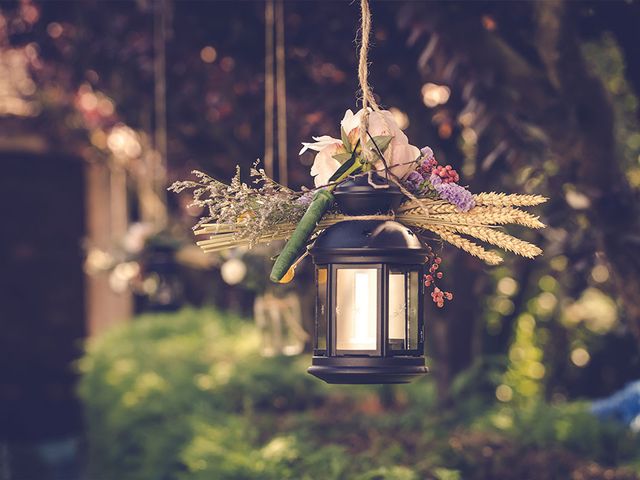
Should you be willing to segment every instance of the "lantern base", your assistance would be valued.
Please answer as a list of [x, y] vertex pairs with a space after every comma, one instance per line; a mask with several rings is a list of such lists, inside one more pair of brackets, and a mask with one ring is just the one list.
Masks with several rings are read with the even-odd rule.
[[409, 383], [415, 379], [428, 373], [424, 358], [425, 357], [329, 357], [313, 356], [312, 365], [307, 369], [308, 373], [330, 384], [402, 384]]

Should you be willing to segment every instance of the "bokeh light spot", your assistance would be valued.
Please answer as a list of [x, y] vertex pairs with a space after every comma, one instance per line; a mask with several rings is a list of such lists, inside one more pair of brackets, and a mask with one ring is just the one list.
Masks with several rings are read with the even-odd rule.
[[213, 63], [217, 59], [218, 53], [217, 55], [217, 50], [212, 46], [205, 46], [200, 52], [200, 57], [203, 62], [208, 63]]
[[512, 296], [517, 292], [518, 288], [518, 283], [513, 278], [509, 277], [504, 277], [499, 280], [497, 285], [497, 289], [499, 293], [505, 296]]
[[424, 104], [428, 107], [432, 108], [439, 105], [444, 104], [448, 101], [451, 93], [449, 87], [432, 83], [427, 83], [422, 86], [421, 92]]
[[64, 29], [63, 28], [61, 24], [56, 22], [53, 22], [47, 25], [47, 33], [51, 38], [55, 39], [59, 38], [62, 34]]
[[595, 266], [592, 270], [591, 275], [595, 282], [602, 283], [606, 282], [609, 278], [609, 272], [608, 268], [604, 265], [600, 264]]
[[590, 360], [590, 356], [587, 350], [581, 347], [572, 350], [570, 355], [571, 361], [573, 364], [579, 367], [583, 367], [587, 365]]
[[507, 385], [504, 384], [500, 384], [496, 389], [496, 390], [495, 394], [497, 399], [502, 402], [506, 402], [510, 401], [513, 397], [513, 391], [511, 387]]

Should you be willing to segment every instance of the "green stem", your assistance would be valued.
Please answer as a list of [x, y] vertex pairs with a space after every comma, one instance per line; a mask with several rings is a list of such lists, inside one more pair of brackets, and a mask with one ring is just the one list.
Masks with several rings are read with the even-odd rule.
[[332, 205], [334, 201], [334, 196], [327, 188], [316, 192], [311, 203], [285, 246], [276, 260], [271, 272], [270, 279], [274, 282], [278, 282], [282, 279], [296, 259], [302, 254], [308, 239], [316, 228], [317, 223]]
[[[334, 203], [334, 197], [331, 192], [336, 187], [336, 183], [324, 189], [318, 190], [315, 194], [311, 203], [275, 262], [270, 275], [270, 279], [274, 282], [280, 282], [296, 260], [303, 252], [308, 240], [313, 233], [318, 223]], [[338, 182], [355, 173], [361, 172], [363, 166], [359, 159], [354, 152], [353, 158], [346, 162], [329, 180]]]

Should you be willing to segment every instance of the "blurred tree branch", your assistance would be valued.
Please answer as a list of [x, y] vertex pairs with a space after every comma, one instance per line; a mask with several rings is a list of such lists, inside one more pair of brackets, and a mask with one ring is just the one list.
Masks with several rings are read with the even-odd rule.
[[[473, 189], [509, 188], [547, 193], [552, 199], [548, 208], [548, 218], [552, 229], [544, 234], [550, 239], [562, 230], [566, 251], [580, 238], [581, 256], [589, 256], [591, 264], [597, 251], [604, 252], [610, 265], [624, 310], [627, 327], [640, 339], [640, 230], [640, 203], [624, 172], [620, 146], [616, 142], [613, 106], [603, 82], [586, 62], [582, 48], [587, 27], [592, 39], [610, 31], [618, 41], [627, 67], [626, 74], [637, 93], [640, 82], [640, 68], [632, 50], [638, 46], [638, 33], [629, 20], [640, 15], [638, 2], [595, 2], [595, 13], [606, 11], [603, 22], [594, 19], [584, 4], [553, 0], [542, 2], [460, 2], [407, 4], [398, 16], [400, 26], [408, 31], [411, 42], [422, 41], [423, 49], [417, 65], [425, 80], [449, 85], [460, 96], [433, 111], [433, 122], [445, 115], [474, 130], [478, 137], [478, 150], [474, 167], [467, 176]], [[472, 324], [453, 320], [462, 312], [453, 307], [447, 321], [448, 332], [439, 332], [439, 338], [450, 346], [439, 346], [435, 353], [444, 354], [457, 348], [456, 354], [467, 361], [450, 363], [445, 376], [450, 378], [471, 363], [472, 342], [461, 343]], [[577, 211], [563, 196], [568, 186], [587, 198], [587, 207]], [[466, 265], [456, 263], [454, 277], [473, 276]], [[465, 283], [462, 294], [468, 296], [477, 289]], [[586, 270], [582, 267], [574, 273], [585, 276]]]
[[538, 50], [546, 68], [547, 73], [559, 95], [566, 103], [566, 127], [562, 130], [547, 130], [552, 149], [563, 166], [562, 171], [576, 171], [576, 183], [592, 202], [587, 214], [595, 228], [595, 232], [600, 247], [606, 254], [615, 274], [619, 291], [626, 310], [628, 325], [640, 340], [640, 259], [637, 254], [640, 250], [640, 203], [622, 170], [613, 130], [614, 122], [613, 108], [601, 81], [588, 67], [581, 52], [574, 17], [568, 6], [560, 0], [537, 3]]

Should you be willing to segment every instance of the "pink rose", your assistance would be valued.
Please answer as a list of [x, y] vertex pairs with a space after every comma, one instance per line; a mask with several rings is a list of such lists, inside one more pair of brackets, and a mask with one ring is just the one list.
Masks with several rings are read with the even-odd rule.
[[[415, 168], [417, 159], [420, 157], [420, 151], [417, 147], [410, 145], [407, 137], [398, 126], [395, 121], [391, 112], [386, 110], [378, 111], [370, 111], [368, 132], [371, 137], [384, 136], [393, 136], [390, 144], [384, 153], [384, 157], [388, 167], [398, 178], [403, 178], [411, 171]], [[362, 115], [364, 111], [361, 109], [355, 115], [351, 110], [347, 110], [341, 124], [353, 145], [359, 138], [359, 128]], [[378, 160], [374, 165], [375, 170], [384, 170], [385, 166], [383, 160]]]
[[[399, 178], [403, 178], [415, 168], [417, 160], [420, 156], [420, 150], [416, 147], [409, 144], [407, 137], [394, 121], [393, 116], [389, 111], [370, 111], [368, 132], [372, 137], [385, 136], [392, 136], [391, 141], [384, 153], [384, 158], [389, 169]], [[341, 165], [333, 156], [339, 153], [345, 153], [346, 149], [341, 140], [326, 135], [319, 137], [312, 137], [316, 142], [303, 144], [300, 154], [304, 153], [307, 149], [318, 151], [311, 170], [315, 186], [319, 187], [327, 184], [330, 178]], [[359, 139], [359, 129], [363, 109], [354, 114], [351, 110], [347, 110], [341, 122], [341, 126], [353, 148]], [[372, 166], [377, 170], [384, 170], [385, 166], [383, 160], [379, 159]]]

